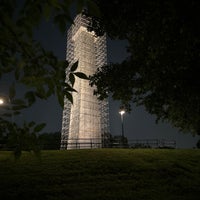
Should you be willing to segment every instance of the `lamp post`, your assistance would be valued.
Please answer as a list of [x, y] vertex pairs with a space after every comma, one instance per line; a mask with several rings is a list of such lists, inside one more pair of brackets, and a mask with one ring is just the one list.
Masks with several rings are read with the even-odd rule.
[[124, 142], [124, 117], [123, 117], [125, 113], [125, 110], [123, 109], [122, 108], [119, 112], [119, 113], [121, 116], [121, 120], [122, 134], [122, 139]]

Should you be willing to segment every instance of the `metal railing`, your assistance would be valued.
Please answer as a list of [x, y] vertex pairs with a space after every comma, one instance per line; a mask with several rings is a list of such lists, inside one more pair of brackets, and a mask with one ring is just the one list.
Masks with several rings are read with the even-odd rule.
[[176, 148], [176, 141], [174, 140], [169, 140], [161, 139], [163, 140], [155, 139], [147, 139], [143, 140], [129, 140], [128, 145], [129, 143], [129, 148]]
[[77, 139], [73, 139], [63, 140], [61, 143], [61, 149], [87, 149], [102, 148], [104, 143], [102, 140], [102, 138], [81, 138]]
[[168, 140], [150, 139], [130, 140], [126, 141], [128, 140], [121, 141], [123, 140], [113, 140], [97, 138], [88, 139], [90, 138], [85, 138], [83, 139], [70, 139], [61, 144], [61, 149], [86, 149], [105, 148], [172, 148], [172, 149], [176, 148], [176, 141], [174, 140]]

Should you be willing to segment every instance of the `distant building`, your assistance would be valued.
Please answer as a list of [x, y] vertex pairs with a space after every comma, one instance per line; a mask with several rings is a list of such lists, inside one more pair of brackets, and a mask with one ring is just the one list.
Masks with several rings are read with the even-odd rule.
[[[105, 134], [109, 132], [109, 113], [108, 100], [100, 101], [93, 94], [94, 87], [89, 86], [89, 81], [78, 78], [76, 78], [74, 88], [77, 92], [72, 92], [73, 98], [73, 105], [66, 99], [64, 101], [64, 105], [62, 125], [61, 142], [61, 149], [94, 148], [101, 148], [103, 139]], [[86, 17], [83, 13], [76, 16], [73, 24], [68, 31], [67, 40], [67, 53], [66, 58], [70, 65], [74, 64], [78, 59], [78, 67], [77, 71], [82, 72], [89, 76], [94, 74], [98, 68], [106, 64], [107, 64], [106, 36], [97, 37], [93, 32], [88, 32], [87, 29], [90, 19], [89, 17]], [[66, 81], [68, 82], [69, 69], [67, 67], [66, 74]]]

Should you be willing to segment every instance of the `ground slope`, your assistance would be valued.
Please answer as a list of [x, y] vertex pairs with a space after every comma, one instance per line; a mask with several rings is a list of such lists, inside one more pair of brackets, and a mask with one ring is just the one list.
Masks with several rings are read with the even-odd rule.
[[132, 199], [137, 200], [172, 200], [191, 200], [199, 199], [200, 195], [200, 150], [178, 150], [174, 149], [170, 150], [158, 149], [97, 149], [95, 150], [80, 150], [58, 151], [42, 151], [40, 159], [35, 157], [33, 154], [24, 152], [20, 160], [15, 161], [10, 152], [4, 152], [0, 151], [0, 199], [26, 199], [30, 200], [34, 199], [57, 200], [67, 199], [80, 200], [88, 200], [93, 199], [98, 200], [121, 200], [125, 199], [130, 200]]

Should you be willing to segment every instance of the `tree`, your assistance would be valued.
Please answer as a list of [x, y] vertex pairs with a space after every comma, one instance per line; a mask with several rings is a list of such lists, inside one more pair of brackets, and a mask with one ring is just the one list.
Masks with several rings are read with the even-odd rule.
[[200, 140], [198, 140], [196, 146], [199, 150], [200, 148]]
[[[0, 127], [1, 135], [12, 133], [15, 137], [20, 131], [27, 134], [32, 134], [29, 128], [45, 127], [42, 124], [38, 125], [31, 123], [24, 123], [21, 128], [8, 119], [15, 115], [19, 114], [22, 109], [25, 109], [33, 105], [37, 99], [47, 99], [52, 95], [56, 95], [61, 106], [63, 106], [64, 96], [73, 104], [72, 92], [76, 92], [73, 88], [75, 77], [76, 76], [80, 78], [88, 79], [84, 73], [76, 72], [78, 65], [78, 61], [71, 66], [70, 67], [66, 61], [61, 61], [51, 52], [44, 49], [40, 43], [34, 39], [34, 32], [43, 20], [50, 20], [59, 27], [60, 31], [65, 32], [67, 22], [68, 23], [72, 24], [73, 22], [70, 15], [70, 11], [72, 4], [75, 4], [77, 8], [77, 12], [80, 12], [85, 5], [91, 8], [94, 8], [94, 3], [89, 0], [85, 1], [79, 0], [75, 1], [71, 0], [66, 1], [54, 0], [47, 0], [43, 1], [37, 0], [31, 1], [27, 0], [23, 1], [7, 0], [1, 0], [0, 13], [0, 79], [6, 74], [11, 74], [14, 78], [13, 84], [11, 82], [9, 93], [6, 98], [10, 100], [1, 110], [3, 109], [3, 113], [0, 118]], [[23, 98], [20, 99], [16, 98], [16, 83], [24, 84], [27, 88]], [[69, 79], [70, 83], [65, 82], [65, 74], [66, 68], [69, 68]]]
[[0, 132], [0, 141], [1, 141], [0, 145], [2, 145], [2, 148], [6, 150], [13, 150], [14, 152], [15, 158], [19, 158], [21, 155], [22, 150], [28, 151], [32, 151], [37, 155], [39, 155], [40, 151], [38, 143], [38, 140], [37, 133], [41, 131], [45, 125], [44, 123], [42, 124], [38, 124], [38, 125], [34, 122], [32, 121], [28, 123], [24, 122], [23, 126], [21, 127], [19, 126], [15, 123], [10, 124], [10, 122], [5, 120], [1, 119]]
[[101, 12], [101, 18], [95, 17], [88, 28], [90, 31], [94, 30], [98, 36], [105, 32], [113, 39], [126, 39], [129, 43], [127, 50], [130, 56], [121, 63], [112, 63], [98, 70], [95, 75], [91, 77], [91, 85], [97, 85], [96, 93], [100, 99], [106, 98], [110, 92], [113, 98], [119, 100], [130, 110], [130, 102], [140, 105], [144, 105], [148, 112], [157, 116], [157, 121], [161, 120], [166, 121], [183, 131], [189, 132], [193, 134], [200, 134], [200, 81], [199, 77], [200, 59], [200, 29], [199, 24], [200, 16], [199, 12], [200, 4], [199, 0], [189, 0], [177, 1], [169, 0], [165, 1], [143, 0], [131, 0], [119, 1], [113, 0], [109, 1], [103, 0], [95, 0]]
[[[40, 42], [34, 40], [34, 31], [44, 19], [51, 20], [60, 27], [60, 31], [64, 32], [66, 28], [66, 23], [73, 23], [73, 22], [70, 16], [70, 7], [73, 1], [53, 1], [49, 0], [45, 1], [41, 1], [37, 0], [33, 1], [24, 1], [24, 4], [20, 4], [13, 0], [4, 0], [1, 2], [0, 27], [1, 27], [0, 40], [1, 44], [0, 49], [1, 54], [0, 67], [0, 77], [8, 73], [13, 73], [15, 79], [14, 81], [25, 85], [32, 89], [25, 93], [24, 99], [28, 101], [26, 106], [30, 106], [35, 102], [36, 98], [45, 99], [54, 94], [57, 95], [59, 103], [63, 106], [64, 95], [72, 102], [71, 92], [75, 90], [72, 88], [74, 81], [70, 85], [65, 82], [65, 71], [68, 66], [67, 61], [59, 61], [53, 53], [45, 50], [42, 46]], [[12, 84], [9, 96], [12, 101], [15, 94], [15, 85]], [[77, 64], [76, 62], [74, 69], [70, 75], [71, 76], [78, 75], [73, 73], [77, 68]], [[83, 75], [77, 74], [83, 78], [87, 78]], [[84, 6], [80, 2], [79, 6]]]
[[60, 149], [61, 133], [62, 132], [56, 132], [52, 133], [43, 133], [39, 135], [38, 140], [39, 142], [38, 143], [41, 149], [52, 150], [58, 150]]

